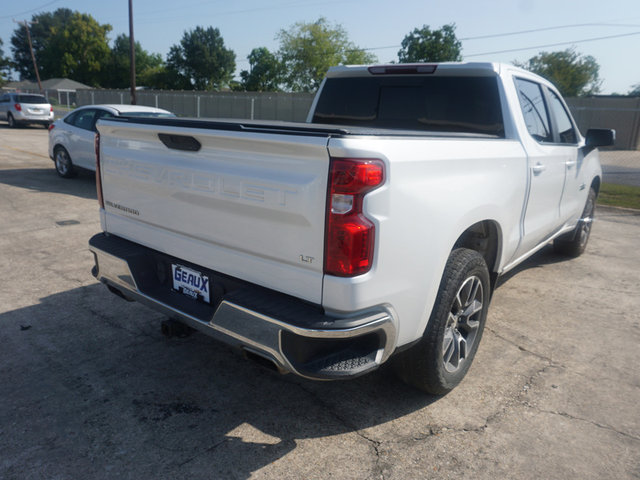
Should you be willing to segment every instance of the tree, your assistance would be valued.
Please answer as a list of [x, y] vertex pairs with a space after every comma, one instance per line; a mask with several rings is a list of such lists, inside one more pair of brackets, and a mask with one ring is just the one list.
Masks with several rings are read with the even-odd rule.
[[627, 95], [634, 97], [640, 97], [640, 83], [633, 85]]
[[285, 71], [284, 81], [289, 88], [294, 91], [312, 91], [317, 90], [329, 67], [342, 64], [361, 64], [372, 63], [377, 60], [375, 56], [357, 47], [349, 40], [346, 32], [341, 25], [330, 25], [325, 18], [321, 17], [316, 22], [310, 23], [297, 22], [288, 30], [283, 29], [276, 35], [280, 42], [279, 55]]
[[[33, 46], [41, 78], [66, 77], [92, 85], [100, 85], [110, 53], [107, 36], [112, 28], [109, 24], [100, 24], [90, 15], [62, 8], [52, 13], [49, 12], [33, 16], [30, 28]], [[35, 79], [26, 32], [22, 25], [15, 29], [11, 39], [14, 66], [22, 79]]]
[[[114, 41], [113, 47], [111, 49], [109, 62], [107, 72], [103, 86], [114, 88], [128, 88], [130, 85], [130, 46], [129, 37], [124, 34], [120, 34]], [[151, 54], [142, 48], [141, 44], [136, 41], [134, 45], [135, 55], [136, 77], [141, 78], [146, 74], [147, 70], [154, 70], [163, 65], [163, 61], [160, 54]], [[149, 86], [140, 82], [138, 82], [144, 85]]]
[[4, 52], [2, 48], [3, 44], [2, 38], [0, 41], [0, 87], [6, 83], [6, 78], [10, 70], [10, 62], [9, 58], [4, 56]]
[[542, 52], [538, 55], [531, 58], [523, 64], [516, 62], [514, 64], [539, 75], [545, 78], [554, 84], [563, 96], [568, 97], [591, 95], [599, 92], [602, 81], [599, 77], [599, 65], [592, 56], [583, 56], [577, 53], [572, 48], [563, 51], [551, 52]]
[[223, 39], [218, 29], [211, 27], [205, 28], [198, 26], [193, 30], [185, 31], [180, 43], [171, 47], [167, 60], [168, 71], [176, 73], [175, 83], [189, 86], [190, 88], [200, 90], [219, 90], [228, 85], [232, 78], [235, 68], [235, 53], [231, 50], [225, 48]]
[[431, 30], [426, 24], [420, 29], [416, 28], [411, 32], [405, 36], [401, 44], [402, 48], [398, 53], [399, 61], [403, 63], [437, 62], [458, 61], [462, 60], [461, 52], [462, 48], [461, 42], [457, 38], [455, 34], [455, 24], [447, 24], [436, 30]]
[[74, 12], [68, 20], [62, 27], [52, 27], [51, 35], [43, 51], [43, 57], [37, 60], [42, 66], [44, 77], [58, 77], [71, 78], [79, 82], [95, 86], [100, 86], [106, 72], [104, 67], [108, 64], [110, 53], [107, 35], [112, 29], [111, 25], [98, 23], [91, 15]]
[[[44, 76], [43, 67], [39, 60], [43, 58], [43, 52], [51, 36], [51, 28], [61, 28], [69, 19], [74, 14], [72, 10], [65, 8], [61, 8], [53, 12], [49, 12], [33, 15], [29, 26], [32, 43], [35, 56], [38, 61], [38, 67], [41, 78]], [[11, 48], [13, 56], [13, 67], [17, 72], [21, 79], [36, 80], [25, 27], [20, 25], [14, 29], [11, 39]], [[50, 76], [46, 74], [45, 78]]]
[[241, 71], [240, 74], [241, 79], [240, 86], [240, 90], [257, 92], [266, 91], [279, 91], [279, 86], [283, 80], [283, 67], [278, 58], [265, 47], [254, 48], [248, 56], [250, 65], [250, 69]]

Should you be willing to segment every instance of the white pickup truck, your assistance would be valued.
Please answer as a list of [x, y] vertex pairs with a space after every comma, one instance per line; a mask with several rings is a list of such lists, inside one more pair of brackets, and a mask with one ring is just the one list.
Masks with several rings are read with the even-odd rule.
[[495, 280], [551, 241], [560, 253], [576, 256], [585, 250], [602, 175], [596, 147], [613, 144], [615, 131], [591, 129], [583, 139], [558, 91], [546, 80], [513, 66], [487, 63], [455, 63], [332, 67], [314, 100], [307, 123], [141, 118], [100, 119], [96, 136], [97, 184], [102, 230], [89, 241], [96, 263], [92, 273], [112, 291], [128, 300], [137, 300], [189, 326], [243, 349], [249, 357], [311, 379], [340, 379], [372, 371], [391, 358], [401, 378], [424, 391], [442, 395], [457, 385], [465, 375], [479, 345]]

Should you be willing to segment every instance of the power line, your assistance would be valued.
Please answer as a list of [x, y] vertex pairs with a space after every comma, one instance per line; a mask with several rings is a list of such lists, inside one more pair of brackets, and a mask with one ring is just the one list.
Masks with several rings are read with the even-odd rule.
[[20, 16], [40, 10], [51, 5], [55, 3], [57, 3], [61, 0], [53, 0], [49, 2], [47, 2], [47, 3], [35, 8], [25, 11], [8, 15], [0, 16], [0, 19], [5, 19]]
[[569, 28], [585, 27], [590, 26], [599, 26], [622, 27], [640, 27], [640, 24], [623, 24], [601, 23], [585, 23], [581, 24], [573, 24], [541, 28], [496, 34], [483, 35], [472, 37], [460, 38], [459, 40], [463, 41], [483, 39], [496, 38], [531, 33], [554, 30]]
[[479, 56], [513, 52], [536, 49], [558, 46], [589, 42], [608, 39], [625, 37], [630, 36], [639, 35], [640, 31], [623, 34], [591, 38], [572, 41], [541, 45], [526, 47], [496, 51], [487, 52], [465, 55], [463, 57], [475, 57]]
[[[640, 27], [640, 24], [624, 24], [602, 23], [585, 23], [581, 24], [571, 24], [533, 29], [509, 32], [461, 38], [457, 40], [464, 41], [495, 38], [531, 33], [569, 28], [592, 26], [599, 26], [622, 27], [626, 28], [635, 27]], [[372, 47], [358, 49], [367, 51], [399, 48], [403, 45], [390, 45], [388, 46]], [[527, 47], [521, 49], [524, 50], [536, 48], [539, 47]], [[567, 44], [580, 42], [580, 41], [566, 42]], [[603, 37], [601, 38], [615, 38], [615, 36]], [[628, 35], [627, 33], [620, 36]], [[555, 45], [547, 45], [551, 47]], [[465, 57], [472, 55], [464, 55]], [[476, 55], [483, 55], [481, 54], [473, 54]], [[563, 43], [556, 45], [562, 45]], [[590, 41], [589, 39], [585, 41]]]

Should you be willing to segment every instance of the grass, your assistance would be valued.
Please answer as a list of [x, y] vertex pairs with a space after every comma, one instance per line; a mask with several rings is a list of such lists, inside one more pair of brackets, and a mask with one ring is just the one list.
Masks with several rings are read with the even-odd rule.
[[632, 186], [603, 183], [601, 186], [598, 199], [598, 204], [636, 209], [640, 209], [640, 187]]

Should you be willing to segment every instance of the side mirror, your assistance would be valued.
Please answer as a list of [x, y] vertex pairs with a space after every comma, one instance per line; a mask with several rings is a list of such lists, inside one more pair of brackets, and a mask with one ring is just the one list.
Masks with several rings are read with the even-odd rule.
[[616, 135], [615, 134], [615, 130], [611, 129], [589, 129], [586, 134], [586, 147], [599, 147], [610, 146], [614, 145]]

